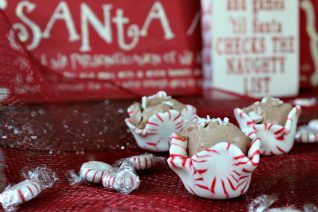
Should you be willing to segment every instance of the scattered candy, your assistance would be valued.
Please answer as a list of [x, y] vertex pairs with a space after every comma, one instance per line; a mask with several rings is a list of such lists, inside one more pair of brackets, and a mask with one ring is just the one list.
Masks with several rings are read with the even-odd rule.
[[43, 165], [32, 170], [30, 170], [24, 173], [25, 180], [13, 186], [8, 186], [0, 195], [0, 201], [5, 211], [15, 211], [17, 208], [17, 206], [32, 199], [36, 197], [44, 190], [48, 188], [51, 188], [58, 179], [56, 175], [53, 171]]
[[318, 131], [318, 119], [317, 119], [310, 121], [308, 125], [309, 125], [309, 127], [317, 131]]
[[299, 127], [295, 136], [295, 138], [297, 142], [308, 143], [314, 143], [318, 142], [318, 121], [317, 119], [315, 120], [310, 121], [308, 125], [301, 126]]
[[299, 209], [292, 205], [287, 207], [277, 208], [269, 208], [272, 204], [278, 200], [278, 197], [274, 195], [262, 195], [258, 197], [251, 202], [248, 207], [248, 212], [279, 212], [283, 211], [290, 212], [317, 212], [318, 210], [318, 209], [315, 205], [311, 204], [307, 204], [303, 206], [303, 210]]
[[316, 103], [316, 99], [314, 98], [299, 98], [294, 100], [294, 104], [297, 105], [308, 107], [314, 106]]
[[[119, 168], [115, 168], [108, 164], [103, 162], [96, 161], [92, 161], [82, 164], [79, 175], [76, 174], [73, 170], [69, 172], [69, 181], [71, 185], [75, 185], [85, 181], [93, 183], [102, 183], [105, 188], [112, 189], [124, 194], [128, 194], [135, 190], [139, 186], [140, 182], [139, 176], [136, 174], [133, 163], [126, 159], [123, 159], [118, 161]], [[150, 160], [149, 158], [146, 160]]]
[[83, 164], [82, 164], [79, 175], [78, 175], [73, 171], [69, 171], [69, 181], [71, 185], [79, 184], [80, 183], [84, 181], [86, 181], [92, 183], [101, 183], [104, 176], [114, 171], [113, 167], [110, 165], [106, 163], [98, 161], [90, 161]]
[[154, 156], [154, 155], [149, 153], [145, 153], [145, 154], [138, 155], [122, 159], [115, 162], [114, 164], [115, 168], [117, 165], [117, 167], [126, 160], [132, 163], [135, 170], [141, 170], [153, 168], [157, 163], [162, 162], [167, 160], [163, 157]]
[[102, 183], [105, 188], [115, 190], [123, 194], [128, 194], [137, 189], [140, 183], [140, 180], [133, 167], [132, 163], [126, 160], [121, 163], [121, 165], [117, 171], [115, 172], [110, 173], [106, 175], [102, 178]]
[[273, 195], [262, 195], [258, 197], [251, 202], [248, 207], [248, 212], [260, 212], [264, 211], [268, 208], [275, 202], [278, 200], [278, 197]]

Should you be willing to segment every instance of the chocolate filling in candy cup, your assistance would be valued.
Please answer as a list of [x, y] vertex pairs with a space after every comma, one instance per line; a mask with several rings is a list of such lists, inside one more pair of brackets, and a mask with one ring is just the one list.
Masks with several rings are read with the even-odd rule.
[[168, 163], [171, 169], [179, 176], [188, 192], [197, 196], [210, 199], [225, 199], [234, 198], [243, 195], [248, 190], [251, 180], [252, 173], [258, 165], [260, 157], [259, 153], [260, 143], [260, 139], [250, 134], [251, 142], [246, 156], [237, 146], [227, 142], [221, 142], [194, 154], [191, 158], [187, 155], [188, 139], [185, 138], [174, 133], [170, 138], [171, 143], [170, 150], [170, 156], [168, 159]]
[[[154, 95], [149, 97], [143, 97], [143, 101], [140, 107], [143, 108], [140, 110], [136, 104], [132, 105], [128, 108], [128, 113], [130, 117], [125, 119], [126, 124], [131, 131], [136, 141], [138, 146], [143, 149], [155, 152], [164, 152], [169, 150], [169, 136], [174, 132], [180, 132], [181, 128], [182, 128], [186, 121], [190, 120], [196, 116], [196, 110], [193, 106], [189, 105], [183, 105], [170, 97], [166, 95], [166, 93], [161, 91]], [[143, 116], [143, 113], [145, 113], [149, 107], [153, 107], [154, 108], [152, 112], [158, 111], [160, 112], [150, 113]], [[147, 107], [146, 101], [156, 101], [156, 104]], [[142, 124], [136, 123], [135, 119], [139, 119]], [[160, 105], [163, 108], [159, 108]], [[147, 117], [146, 121], [144, 117]]]
[[274, 124], [266, 121], [258, 122], [260, 121], [255, 119], [258, 118], [252, 113], [247, 114], [243, 109], [238, 108], [234, 109], [234, 114], [237, 121], [242, 131], [247, 135], [254, 134], [261, 139], [261, 146], [260, 153], [263, 155], [280, 155], [288, 153], [292, 148], [294, 143], [294, 139], [298, 120], [301, 113], [301, 107], [297, 105], [291, 109], [286, 117], [285, 116], [286, 120], [284, 124]]

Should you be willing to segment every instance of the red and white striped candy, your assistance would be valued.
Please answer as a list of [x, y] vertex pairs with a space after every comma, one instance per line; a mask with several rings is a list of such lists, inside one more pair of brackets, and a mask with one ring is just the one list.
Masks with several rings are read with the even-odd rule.
[[104, 187], [109, 189], [113, 189], [119, 192], [126, 194], [128, 194], [135, 190], [139, 185], [140, 183], [139, 177], [137, 176], [128, 176], [124, 178], [122, 177], [120, 178], [119, 176], [111, 174], [106, 174], [108, 175], [104, 176], [102, 182]]
[[42, 188], [40, 184], [38, 182], [31, 180], [25, 180], [7, 189], [2, 193], [1, 194], [1, 202], [5, 209], [8, 206], [18, 205], [31, 200], [32, 199], [36, 197], [42, 192]]
[[140, 183], [140, 181], [139, 177], [135, 171], [131, 162], [127, 161], [123, 161], [123, 162], [120, 166], [116, 172], [113, 172], [106, 175], [102, 178], [102, 183], [105, 188], [112, 189], [124, 194], [128, 194], [137, 189]]
[[235, 117], [242, 131], [246, 132], [250, 132], [255, 131], [256, 136], [261, 139], [261, 146], [260, 153], [263, 155], [278, 155], [285, 154], [289, 152], [293, 146], [297, 123], [301, 112], [301, 107], [297, 105], [288, 114], [286, 123], [282, 127], [282, 125], [273, 124], [265, 122], [263, 123], [254, 123], [251, 117], [242, 110], [238, 108], [235, 109], [234, 112]]
[[120, 170], [122, 171], [116, 173], [112, 173], [105, 175], [102, 179], [102, 183], [105, 188], [109, 189], [113, 189], [119, 192], [124, 194], [128, 194], [135, 190], [139, 186], [140, 182], [138, 175], [128, 170]]
[[296, 133], [295, 138], [297, 142], [304, 143], [317, 143], [318, 141], [318, 132], [314, 132], [306, 130], [305, 129], [305, 128], [300, 131]]
[[80, 177], [84, 178], [87, 181], [93, 183], [98, 183], [102, 182], [103, 175], [104, 176], [112, 172], [113, 172], [113, 167], [110, 165], [106, 163], [97, 161], [90, 161], [85, 163], [81, 166], [80, 173]]
[[[103, 186], [106, 188], [112, 189], [116, 189], [116, 182], [118, 179], [119, 178], [115, 175], [111, 174], [107, 174], [107, 175], [103, 177], [102, 182]], [[132, 176], [130, 176], [129, 179], [125, 179], [129, 181], [129, 183], [128, 181], [130, 187], [134, 187], [138, 184], [139, 186], [139, 178], [138, 181]]]
[[141, 155], [133, 156], [129, 158], [129, 161], [132, 163], [135, 170], [142, 170], [146, 169], [151, 168], [154, 166], [154, 162], [155, 163], [153, 154], [143, 154]]
[[111, 174], [109, 174], [105, 175], [102, 179], [102, 185], [106, 188], [113, 189], [114, 187], [115, 182], [116, 178], [116, 176]]
[[306, 143], [317, 143], [318, 141], [318, 120], [311, 120], [308, 125], [303, 126], [299, 127], [297, 132], [295, 136], [295, 138], [297, 142]]
[[176, 134], [172, 134], [170, 138], [171, 142], [170, 151], [170, 156], [168, 160], [168, 163], [171, 169], [178, 174], [189, 193], [205, 198], [214, 199], [227, 199], [237, 197], [243, 195], [248, 189], [251, 181], [251, 177], [253, 172], [259, 164], [260, 156], [260, 148], [261, 142], [259, 138], [252, 134], [250, 134], [251, 141], [247, 155], [243, 154], [241, 150], [237, 146], [224, 142], [218, 143], [195, 154], [191, 157], [189, 157], [187, 152], [188, 140]]

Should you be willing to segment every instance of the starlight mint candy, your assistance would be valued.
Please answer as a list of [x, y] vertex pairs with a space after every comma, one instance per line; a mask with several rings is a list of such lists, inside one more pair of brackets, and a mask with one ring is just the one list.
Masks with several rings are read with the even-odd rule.
[[296, 133], [295, 138], [297, 142], [308, 143], [317, 143], [318, 141], [318, 119], [310, 121], [308, 125], [303, 126], [299, 127]]
[[140, 170], [149, 169], [153, 167], [158, 163], [165, 161], [165, 158], [163, 157], [154, 156], [154, 155], [149, 153], [146, 153], [134, 156], [133, 156], [119, 160], [114, 163], [114, 166], [119, 166], [119, 164], [121, 164], [125, 161], [129, 161], [133, 166], [135, 170]]
[[133, 167], [133, 164], [129, 161], [124, 161], [116, 172], [111, 172], [113, 173], [108, 174], [102, 178], [102, 183], [105, 188], [115, 190], [123, 194], [128, 194], [130, 193], [139, 187], [140, 183], [140, 181], [139, 177], [135, 171]]
[[8, 186], [0, 195], [0, 201], [3, 207], [7, 211], [15, 211], [19, 205], [26, 202], [31, 200], [39, 195], [42, 191], [46, 189], [51, 188], [58, 179], [56, 174], [50, 169], [44, 166], [41, 166], [34, 169], [30, 170], [26, 173], [24, 173], [25, 180], [13, 186]]
[[134, 165], [128, 160], [124, 160], [121, 164], [119, 168], [118, 167], [114, 167], [106, 163], [97, 161], [92, 161], [84, 163], [81, 167], [79, 175], [76, 174], [73, 170], [69, 172], [69, 181], [71, 185], [76, 185], [83, 182], [98, 183], [102, 183], [105, 188], [117, 191], [124, 194], [128, 194], [137, 189], [140, 183], [140, 180], [134, 169]]
[[184, 105], [176, 100], [173, 99], [164, 92], [161, 91], [156, 94], [152, 96], [147, 97], [143, 97], [141, 103], [135, 103], [128, 108], [128, 112], [129, 116], [125, 121], [127, 125], [130, 129], [139, 147], [149, 150], [159, 152], [168, 151], [169, 147], [168, 142], [169, 135], [173, 132], [180, 132], [181, 128], [182, 128], [186, 121], [193, 119], [196, 115], [196, 110], [193, 106], [189, 105]]
[[256, 102], [250, 106], [242, 109], [238, 108], [234, 109], [234, 114], [241, 129], [245, 134], [254, 133], [261, 139], [261, 154], [266, 155], [279, 155], [287, 153], [290, 151], [294, 143], [294, 138], [296, 130], [298, 119], [301, 113], [301, 107], [297, 105], [295, 107], [278, 99], [269, 97], [270, 98], [263, 98], [260, 102]]
[[208, 119], [197, 118], [189, 122], [180, 133], [174, 133], [170, 138], [170, 155], [168, 162], [170, 168], [178, 174], [189, 193], [202, 197], [212, 199], [225, 199], [237, 197], [244, 194], [248, 190], [251, 180], [251, 175], [258, 165], [260, 157], [259, 153], [260, 143], [260, 139], [256, 137], [255, 132], [246, 136], [226, 118], [222, 121], [220, 118], [214, 119], [207, 118]]
[[86, 181], [92, 183], [101, 183], [102, 179], [105, 175], [110, 173], [114, 171], [114, 168], [110, 165], [106, 163], [98, 161], [90, 161], [83, 164], [82, 165], [78, 176], [74, 171], [70, 171], [69, 174], [69, 180], [71, 185], [79, 184], [80, 183], [84, 181]]

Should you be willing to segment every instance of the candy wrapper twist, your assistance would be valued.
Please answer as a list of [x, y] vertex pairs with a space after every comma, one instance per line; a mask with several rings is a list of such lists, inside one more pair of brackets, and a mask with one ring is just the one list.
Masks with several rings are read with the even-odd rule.
[[38, 196], [42, 191], [46, 189], [51, 188], [58, 179], [57, 175], [50, 169], [44, 166], [40, 166], [36, 168], [29, 170], [22, 174], [25, 180], [13, 186], [8, 186], [0, 195], [0, 201], [5, 211], [15, 211], [19, 205], [28, 201]]
[[121, 165], [116, 172], [115, 172], [108, 174], [102, 178], [102, 183], [104, 187], [109, 189], [113, 189], [123, 194], [128, 194], [130, 193], [139, 187], [140, 181], [139, 177], [135, 171], [133, 164], [129, 161], [125, 161], [121, 163]]

